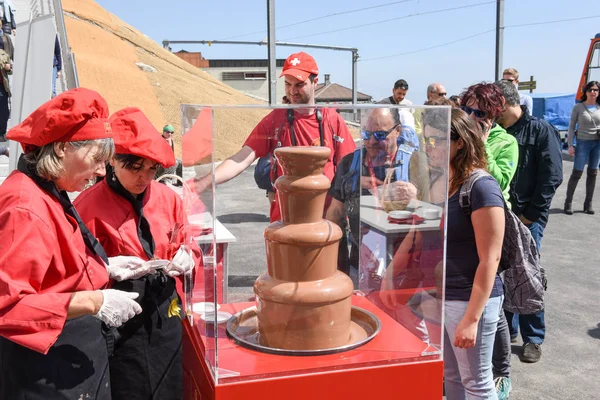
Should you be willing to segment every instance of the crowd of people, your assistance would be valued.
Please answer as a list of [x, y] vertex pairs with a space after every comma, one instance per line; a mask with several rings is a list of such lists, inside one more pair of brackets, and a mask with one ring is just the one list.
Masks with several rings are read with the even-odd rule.
[[[510, 209], [529, 230], [539, 251], [549, 216], [550, 203], [563, 178], [559, 132], [548, 123], [531, 115], [531, 98], [518, 94], [518, 72], [510, 67], [499, 82], [474, 84], [458, 95], [449, 97], [442, 83], [428, 85], [426, 104], [446, 107], [417, 108], [408, 100], [409, 84], [401, 78], [392, 86], [392, 95], [381, 100], [382, 107], [365, 111], [361, 123], [361, 146], [357, 147], [343, 118], [332, 109], [314, 107], [319, 70], [314, 57], [302, 52], [288, 56], [282, 70], [288, 102], [306, 107], [273, 109], [251, 132], [240, 151], [222, 162], [211, 175], [197, 178], [193, 186], [199, 193], [237, 177], [258, 158], [272, 157], [276, 148], [291, 146], [325, 146], [332, 151], [323, 172], [332, 183], [322, 215], [348, 232], [339, 248], [338, 266], [360, 287], [361, 282], [375, 294], [370, 298], [383, 308], [394, 308], [378, 292], [423, 285], [429, 269], [435, 272], [435, 287], [445, 286], [444, 345], [445, 392], [449, 400], [469, 398], [507, 399], [511, 388], [511, 347], [520, 332], [523, 342], [521, 361], [533, 363], [540, 360], [546, 328], [543, 309], [534, 314], [520, 315], [503, 310], [504, 289], [498, 269], [505, 231], [505, 209]], [[6, 294], [0, 297], [0, 354], [14, 368], [2, 368], [0, 398], [26, 398], [42, 393], [45, 399], [74, 398], [85, 392], [91, 397], [182, 399], [181, 302], [177, 280], [202, 265], [201, 251], [183, 230], [185, 215], [181, 199], [172, 189], [153, 180], [172, 167], [181, 175], [181, 161], [174, 158], [173, 127], [167, 124], [160, 134], [140, 109], [129, 107], [109, 115], [107, 103], [97, 92], [76, 88], [53, 97], [6, 134], [24, 147], [16, 169], [0, 187], [0, 214], [4, 251], [0, 253], [0, 279]], [[427, 235], [414, 228], [397, 240], [382, 272], [378, 264], [365, 275], [362, 264], [370, 254], [361, 244], [368, 229], [360, 221], [360, 204], [364, 196], [386, 197], [405, 205], [416, 198], [445, 210], [447, 237], [445, 277], [441, 272], [443, 248], [443, 230]], [[575, 155], [575, 167], [569, 181], [565, 213], [572, 213], [573, 193], [587, 162], [588, 166], [584, 211], [593, 215], [592, 198], [600, 155], [600, 122], [599, 83], [594, 81], [585, 86], [583, 101], [575, 106], [569, 131], [569, 151]], [[428, 343], [432, 340], [423, 322], [403, 309], [391, 313], [398, 321], [410, 318], [409, 330]], [[282, 218], [275, 187], [270, 209], [270, 221]], [[276, 162], [270, 162], [269, 178], [272, 183], [282, 174]], [[77, 356], [89, 366], [75, 371], [70, 359]], [[461, 199], [465, 185], [470, 183], [468, 212]], [[72, 204], [66, 192], [83, 191]]]

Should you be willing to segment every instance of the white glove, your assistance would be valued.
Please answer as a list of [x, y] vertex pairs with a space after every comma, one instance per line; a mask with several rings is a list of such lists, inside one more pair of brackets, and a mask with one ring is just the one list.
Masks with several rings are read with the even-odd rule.
[[140, 295], [137, 293], [133, 293], [112, 289], [106, 289], [101, 291], [103, 294], [103, 302], [98, 313], [94, 315], [94, 316], [102, 321], [106, 324], [113, 327], [118, 327], [136, 315], [142, 313], [142, 307], [134, 300]]
[[193, 258], [190, 253], [185, 246], [181, 246], [175, 255], [172, 260], [164, 269], [166, 274], [171, 277], [175, 277], [193, 270], [195, 264]]
[[115, 257], [110, 257], [107, 267], [108, 272], [111, 279], [118, 281], [133, 279], [137, 279], [147, 274], [154, 269], [139, 257], [133, 256], [117, 256]]

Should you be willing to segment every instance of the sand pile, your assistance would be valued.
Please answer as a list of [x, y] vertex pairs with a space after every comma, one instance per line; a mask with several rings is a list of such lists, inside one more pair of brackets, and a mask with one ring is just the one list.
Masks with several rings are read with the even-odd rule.
[[[113, 15], [109, 13], [92, 0], [62, 0], [69, 43], [75, 56], [80, 85], [100, 92], [108, 102], [111, 112], [130, 106], [137, 106], [145, 113], [159, 130], [167, 123], [172, 124], [180, 133], [180, 104], [260, 104], [255, 100], [242, 94], [182, 60]], [[267, 112], [263, 110], [235, 111], [235, 118], [224, 119], [221, 111], [215, 125], [215, 157], [219, 160], [231, 155], [241, 148], [242, 143], [252, 129]], [[139, 62], [152, 66], [157, 72], [145, 72], [137, 66]], [[179, 144], [180, 138], [176, 137], [176, 154], [180, 154]]]

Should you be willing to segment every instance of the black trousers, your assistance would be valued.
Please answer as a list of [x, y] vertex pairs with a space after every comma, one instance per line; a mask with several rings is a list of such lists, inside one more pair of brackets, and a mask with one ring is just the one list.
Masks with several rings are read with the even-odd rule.
[[0, 336], [0, 399], [13, 400], [67, 400], [74, 399], [111, 400], [111, 388], [109, 378], [109, 366], [107, 344], [104, 334], [103, 325], [101, 321], [91, 316], [84, 316], [67, 321], [60, 336], [47, 355], [42, 354], [17, 344]]
[[110, 371], [113, 400], [182, 400], [182, 319], [181, 301], [176, 291], [174, 279], [166, 276], [161, 272], [135, 280], [130, 280], [116, 283], [112, 288], [138, 293], [143, 312], [127, 322], [117, 330], [114, 353], [110, 360]]

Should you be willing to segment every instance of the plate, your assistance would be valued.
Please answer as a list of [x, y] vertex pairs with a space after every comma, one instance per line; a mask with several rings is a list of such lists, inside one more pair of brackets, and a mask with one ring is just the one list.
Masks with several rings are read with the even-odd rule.
[[209, 323], [214, 323], [215, 321], [215, 315], [217, 324], [219, 324], [227, 322], [232, 316], [232, 314], [228, 312], [223, 312], [219, 311], [215, 313], [213, 312], [206, 313], [201, 315], [200, 318], [206, 322]]
[[410, 218], [413, 214], [412, 212], [403, 210], [398, 210], [394, 211], [390, 211], [388, 214], [388, 216], [394, 219], [403, 219]]
[[158, 260], [151, 260], [144, 263], [144, 267], [148, 267], [154, 269], [160, 269], [165, 267], [168, 265], [170, 261], [168, 260], [156, 259]]
[[440, 218], [440, 214], [439, 210], [433, 209], [423, 209], [422, 212], [423, 218], [428, 219], [436, 219]]
[[[215, 311], [215, 307], [214, 303], [210, 302], [196, 302], [198, 303], [193, 303], [192, 307], [192, 311], [199, 314], [212, 313]], [[216, 310], [220, 310], [220, 306], [218, 303], [216, 309]]]

